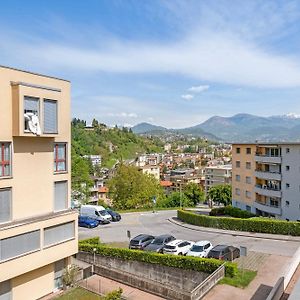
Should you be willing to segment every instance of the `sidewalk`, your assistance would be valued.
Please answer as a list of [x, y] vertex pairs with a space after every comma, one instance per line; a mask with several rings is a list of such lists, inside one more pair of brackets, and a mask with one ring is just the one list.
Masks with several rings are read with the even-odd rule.
[[276, 240], [289, 241], [300, 242], [300, 237], [281, 235], [272, 234], [256, 233], [240, 231], [225, 230], [221, 229], [206, 227], [204, 227], [188, 224], [182, 221], [175, 217], [173, 217], [168, 219], [168, 221], [176, 225], [192, 230], [211, 233], [225, 234], [230, 235], [237, 236], [241, 236], [255, 238], [265, 239]]
[[148, 293], [138, 289], [101, 276], [97, 275], [94, 275], [83, 281], [78, 285], [96, 293], [102, 294], [106, 294], [111, 291], [116, 290], [120, 287], [123, 291], [122, 295], [122, 299], [135, 300], [164, 300], [164, 298]]

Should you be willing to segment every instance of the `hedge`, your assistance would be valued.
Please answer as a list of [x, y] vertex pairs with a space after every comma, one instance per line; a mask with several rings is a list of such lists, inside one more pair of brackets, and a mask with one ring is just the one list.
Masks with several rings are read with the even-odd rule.
[[209, 215], [212, 216], [223, 216], [225, 215], [237, 218], [250, 218], [256, 216], [250, 212], [243, 210], [240, 209], [229, 205], [224, 207], [214, 208], [210, 211]]
[[181, 220], [187, 223], [199, 226], [216, 228], [228, 230], [242, 231], [262, 233], [277, 234], [289, 235], [296, 236], [300, 236], [300, 222], [285, 221], [279, 220], [270, 219], [261, 217], [249, 218], [244, 218], [216, 217], [196, 214], [188, 211], [178, 210], [177, 213], [177, 217]]
[[[101, 255], [101, 256], [118, 258], [124, 260], [129, 260], [161, 265], [178, 268], [192, 270], [211, 274], [219, 267], [225, 262], [214, 259], [209, 259], [193, 257], [162, 254], [136, 250], [109, 247], [103, 245], [91, 244], [86, 240], [79, 242], [79, 251], [94, 253], [94, 249], [96, 249], [95, 253]], [[228, 277], [234, 277], [237, 273], [237, 265], [233, 263], [226, 262], [225, 267], [225, 275]]]
[[94, 238], [90, 238], [79, 241], [79, 245], [83, 243], [83, 244], [98, 245], [100, 244], [100, 238], [98, 237], [92, 237]]

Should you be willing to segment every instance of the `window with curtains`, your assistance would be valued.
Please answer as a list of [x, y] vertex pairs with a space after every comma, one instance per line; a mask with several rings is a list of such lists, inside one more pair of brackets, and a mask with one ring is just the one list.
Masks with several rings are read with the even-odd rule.
[[33, 231], [22, 234], [4, 239], [0, 240], [0, 261], [4, 261], [10, 259], [23, 255], [27, 254], [34, 251], [40, 250], [40, 230], [36, 230], [34, 231]]
[[54, 183], [54, 211], [59, 211], [68, 208], [68, 204], [67, 206], [68, 200], [68, 190], [67, 181], [60, 181]]
[[3, 188], [5, 189], [0, 189], [0, 223], [7, 222], [11, 220], [11, 206], [12, 208], [11, 199], [11, 188]]
[[75, 238], [75, 223], [74, 221], [66, 223], [50, 227], [44, 229], [44, 247], [52, 246], [53, 245], [67, 241], [71, 239]]
[[55, 100], [44, 99], [43, 106], [43, 113], [44, 111], [43, 120], [43, 132], [47, 134], [48, 133], [54, 133], [52, 134], [58, 133], [57, 122], [57, 101]]
[[67, 171], [67, 163], [66, 159], [67, 155], [67, 144], [65, 143], [58, 143], [54, 144], [54, 172], [63, 172]]
[[2, 177], [11, 176], [11, 143], [0, 142], [0, 178]]

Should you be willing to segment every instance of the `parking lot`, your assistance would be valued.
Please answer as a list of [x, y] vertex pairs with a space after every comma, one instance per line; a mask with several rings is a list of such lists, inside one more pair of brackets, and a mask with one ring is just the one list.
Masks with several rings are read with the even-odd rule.
[[174, 236], [178, 239], [190, 240], [192, 241], [207, 240], [211, 241], [213, 245], [222, 244], [232, 245], [238, 247], [243, 246], [247, 247], [248, 251], [291, 257], [299, 246], [300, 243], [296, 241], [285, 241], [232, 235], [215, 232], [197, 231], [175, 225], [168, 220], [170, 218], [176, 216], [176, 211], [161, 211], [154, 213], [150, 212], [138, 213], [130, 213], [122, 214], [122, 220], [119, 222], [112, 223], [105, 225], [101, 225], [93, 229], [79, 228], [79, 239], [84, 239], [90, 237], [99, 236], [102, 241], [106, 243], [113, 242], [128, 242], [127, 231], [128, 229], [131, 233], [131, 238], [141, 233], [151, 234], [156, 236], [163, 234], [170, 234]]

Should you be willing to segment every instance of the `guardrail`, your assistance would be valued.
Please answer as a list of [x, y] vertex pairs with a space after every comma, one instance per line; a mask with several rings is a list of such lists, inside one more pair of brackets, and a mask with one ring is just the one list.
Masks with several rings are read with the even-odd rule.
[[213, 286], [215, 286], [220, 279], [224, 278], [225, 274], [225, 263], [222, 265], [210, 275], [201, 283], [191, 292], [191, 300], [195, 300], [200, 299], [208, 292], [210, 291]]

